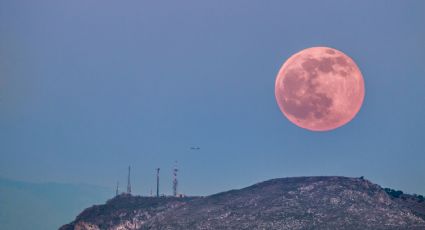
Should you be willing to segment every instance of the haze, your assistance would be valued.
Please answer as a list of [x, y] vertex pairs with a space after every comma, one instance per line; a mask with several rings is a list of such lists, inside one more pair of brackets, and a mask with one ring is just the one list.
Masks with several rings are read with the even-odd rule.
[[[425, 126], [425, 26], [425, 1], [296, 1], [186, 1], [170, 2], [77, 0], [71, 1], [0, 1], [0, 176], [11, 179], [38, 182], [82, 183], [105, 186], [113, 190], [117, 180], [125, 186], [127, 165], [132, 165], [134, 193], [146, 195], [155, 187], [155, 168], [161, 167], [161, 192], [171, 194], [171, 171], [175, 159], [179, 162], [180, 192], [188, 194], [203, 195], [245, 186], [271, 178], [316, 175], [363, 176], [381, 185], [412, 193], [425, 194], [425, 145], [423, 133]], [[361, 110], [349, 124], [330, 132], [316, 133], [296, 127], [281, 115], [274, 96], [274, 81], [281, 65], [291, 54], [311, 46], [331, 46], [349, 54], [362, 70], [366, 88], [366, 96]], [[199, 145], [199, 150], [190, 149]]]

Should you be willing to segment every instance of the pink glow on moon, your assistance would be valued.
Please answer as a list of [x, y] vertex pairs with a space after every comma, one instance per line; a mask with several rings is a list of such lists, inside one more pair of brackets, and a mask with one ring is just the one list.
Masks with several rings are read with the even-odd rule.
[[313, 131], [326, 131], [335, 129], [344, 125], [353, 119], [360, 109], [365, 95], [364, 82], [361, 72], [355, 63], [350, 57], [338, 50], [327, 47], [312, 47], [301, 51], [290, 57], [282, 66], [277, 76], [275, 86], [275, 93], [276, 99], [281, 111], [291, 122], [300, 127]]

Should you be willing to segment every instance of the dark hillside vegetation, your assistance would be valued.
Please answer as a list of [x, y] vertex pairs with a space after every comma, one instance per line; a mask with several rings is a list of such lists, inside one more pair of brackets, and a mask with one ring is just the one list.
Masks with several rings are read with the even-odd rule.
[[275, 179], [256, 184], [246, 188], [221, 193], [204, 197], [187, 197], [183, 198], [167, 197], [140, 197], [128, 195], [121, 195], [109, 201], [104, 205], [94, 206], [85, 210], [71, 223], [62, 227], [61, 230], [95, 230], [106, 229], [110, 230], [137, 229], [229, 229], [235, 230], [242, 229], [360, 229], [364, 230], [391, 229], [425, 229], [424, 210], [424, 203], [418, 195], [408, 195], [391, 190], [385, 189], [362, 178], [332, 177], [299, 177]]

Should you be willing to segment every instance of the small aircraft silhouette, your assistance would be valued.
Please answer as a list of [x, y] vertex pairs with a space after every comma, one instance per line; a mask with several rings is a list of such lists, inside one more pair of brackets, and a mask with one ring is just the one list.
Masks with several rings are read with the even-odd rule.
[[196, 146], [192, 146], [191, 148], [190, 146], [190, 150], [200, 150], [200, 147]]

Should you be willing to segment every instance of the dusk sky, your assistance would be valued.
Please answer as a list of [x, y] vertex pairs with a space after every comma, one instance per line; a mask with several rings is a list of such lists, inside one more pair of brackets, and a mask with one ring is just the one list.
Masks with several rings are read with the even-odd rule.
[[[123, 1], [77, 0], [69, 1], [47, 0], [0, 0], [0, 177], [35, 182], [85, 183], [113, 188], [117, 180], [125, 187], [127, 166], [131, 163], [134, 194], [147, 195], [155, 186], [155, 168], [161, 167], [161, 193], [171, 194], [172, 167], [177, 159], [179, 167], [179, 191], [186, 194], [204, 195], [247, 186], [264, 180], [281, 177], [335, 175], [367, 178], [378, 185], [425, 195], [425, 1], [226, 1]], [[363, 106], [355, 118], [346, 125], [329, 132], [313, 132], [298, 127], [284, 117], [276, 102], [274, 91], [276, 75], [284, 61], [297, 51], [313, 46], [328, 46], [343, 51], [355, 61], [363, 74], [366, 92]], [[199, 146], [201, 150], [190, 150], [190, 146]]]

